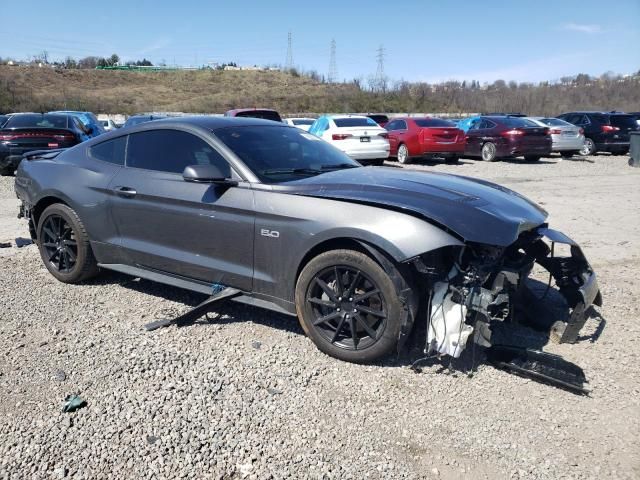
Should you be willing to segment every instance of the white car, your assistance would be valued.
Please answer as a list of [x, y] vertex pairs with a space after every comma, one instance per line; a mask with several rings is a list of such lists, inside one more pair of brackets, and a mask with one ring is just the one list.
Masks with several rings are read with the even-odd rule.
[[364, 164], [382, 165], [389, 156], [390, 149], [387, 131], [370, 118], [364, 116], [348, 115], [325, 115], [317, 119], [309, 129], [309, 133], [316, 135], [344, 152], [350, 157]]
[[574, 155], [581, 154], [584, 147], [585, 139], [583, 129], [565, 121], [557, 118], [549, 117], [527, 117], [528, 119], [541, 126], [548, 127], [552, 140], [552, 152], [559, 152], [563, 158], [570, 158]]
[[100, 120], [100, 122], [106, 131], [110, 131], [115, 129], [118, 128], [114, 121], [110, 119], [105, 119], [107, 120]]
[[309, 131], [309, 129], [316, 119], [310, 118], [299, 117], [301, 118], [287, 118], [283, 120], [283, 123], [299, 128], [305, 131]]

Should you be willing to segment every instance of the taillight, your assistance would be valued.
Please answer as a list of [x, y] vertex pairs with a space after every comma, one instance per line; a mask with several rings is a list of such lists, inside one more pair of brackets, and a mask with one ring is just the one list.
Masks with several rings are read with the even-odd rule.
[[384, 132], [382, 133], [380, 133], [377, 135], [383, 138], [388, 139], [389, 137], [388, 133]]
[[71, 134], [66, 134], [64, 135], [54, 135], [53, 138], [57, 140], [64, 141], [71, 141], [75, 140], [75, 136]]
[[609, 132], [617, 131], [621, 130], [617, 127], [609, 125], [604, 125], [601, 127], [603, 132]]
[[584, 135], [584, 130], [585, 129], [581, 128], [579, 130], [579, 135]]
[[0, 134], [0, 141], [10, 141], [16, 139], [14, 138], [18, 138], [14, 135], [8, 134]]
[[351, 137], [353, 136], [350, 134], [332, 134], [332, 139], [335, 140], [344, 140]]
[[522, 135], [525, 133], [521, 130], [515, 129], [511, 129], [513, 130], [510, 130], [502, 132], [502, 135], [505, 136], [517, 136]]
[[546, 129], [548, 130], [548, 134], [555, 135], [557, 135], [562, 133], [561, 129]]

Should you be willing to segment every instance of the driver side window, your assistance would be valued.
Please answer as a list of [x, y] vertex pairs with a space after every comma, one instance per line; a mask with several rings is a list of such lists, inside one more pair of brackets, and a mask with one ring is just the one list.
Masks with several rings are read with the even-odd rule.
[[226, 177], [231, 177], [231, 169], [229, 163], [211, 146], [195, 135], [182, 131], [165, 129], [167, 130], [156, 130], [134, 133], [129, 136], [127, 151], [126, 166], [135, 168], [181, 174], [186, 167], [192, 165], [216, 165]]

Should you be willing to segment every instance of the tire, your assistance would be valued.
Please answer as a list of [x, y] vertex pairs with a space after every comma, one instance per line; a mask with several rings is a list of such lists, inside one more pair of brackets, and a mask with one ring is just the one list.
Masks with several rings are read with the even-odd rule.
[[[365, 254], [352, 250], [333, 250], [321, 254], [314, 258], [302, 269], [296, 285], [295, 298], [298, 317], [305, 332], [321, 351], [340, 360], [357, 363], [369, 363], [387, 356], [396, 349], [402, 326], [403, 305], [392, 279], [381, 266]], [[358, 301], [358, 297], [363, 297], [368, 292], [367, 296]], [[337, 278], [341, 279], [338, 286]]]
[[541, 157], [539, 156], [524, 156], [525, 161], [528, 162], [535, 162], [539, 161]]
[[401, 144], [398, 146], [397, 159], [400, 164], [409, 164], [411, 161], [411, 157], [410, 157], [408, 149], [405, 144]]
[[450, 157], [446, 157], [445, 159], [445, 163], [448, 164], [457, 164], [459, 161], [459, 157], [457, 156], [452, 156]]
[[481, 157], [483, 161], [492, 162], [497, 160], [496, 156], [497, 150], [495, 145], [491, 142], [486, 142], [482, 147], [481, 153]]
[[61, 282], [74, 284], [88, 279], [96, 275], [99, 271], [96, 260], [93, 254], [84, 225], [74, 210], [63, 204], [52, 204], [42, 212], [38, 223], [37, 234], [40, 255], [45, 266], [53, 276]]
[[593, 140], [587, 137], [585, 140], [583, 148], [580, 151], [581, 156], [594, 155], [596, 154], [596, 146]]

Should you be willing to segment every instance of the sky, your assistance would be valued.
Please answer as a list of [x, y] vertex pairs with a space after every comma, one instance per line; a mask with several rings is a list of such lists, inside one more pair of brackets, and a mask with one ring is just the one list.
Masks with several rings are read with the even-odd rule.
[[384, 46], [383, 71], [390, 80], [426, 81], [473, 80], [492, 82], [497, 79], [535, 82], [583, 73], [598, 75], [608, 71], [625, 74], [640, 71], [640, 0], [546, 0], [530, 1], [466, 0], [448, 1], [422, 0], [364, 1], [244, 0], [240, 1], [148, 0], [64, 1], [0, 0], [0, 58], [26, 59], [46, 50], [50, 59], [118, 54], [122, 60], [150, 59], [154, 63], [178, 64], [184, 66], [233, 61], [241, 65], [284, 65], [287, 57], [288, 31], [292, 36], [292, 54], [295, 67], [328, 75], [331, 39], [336, 41], [336, 65], [339, 79], [359, 78], [365, 81], [375, 75], [378, 65], [378, 48]]

